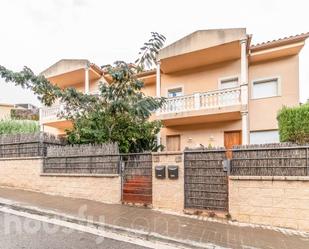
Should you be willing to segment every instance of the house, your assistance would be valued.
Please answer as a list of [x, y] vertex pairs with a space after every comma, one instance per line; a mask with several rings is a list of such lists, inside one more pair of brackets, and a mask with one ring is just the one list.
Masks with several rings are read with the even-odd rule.
[[[158, 135], [158, 139], [168, 151], [182, 150], [186, 147], [195, 147], [224, 146], [228, 148], [234, 145], [243, 144], [255, 144], [279, 141], [278, 128], [276, 117], [279, 109], [283, 106], [295, 106], [299, 104], [299, 54], [309, 33], [302, 34], [254, 45], [250, 44], [252, 36], [247, 34], [245, 28], [229, 29], [199, 30], [161, 49], [158, 55], [158, 63], [156, 69], [143, 72], [139, 76], [145, 82], [144, 93], [151, 96], [168, 97], [164, 107], [155, 114], [155, 118], [161, 120], [164, 126]], [[98, 88], [98, 82], [102, 81], [106, 82], [106, 76], [100, 68], [86, 60], [61, 60], [42, 72], [49, 81], [62, 87], [72, 86], [87, 93], [95, 93]], [[71, 128], [71, 123], [66, 120], [59, 120], [57, 114], [61, 108], [61, 103], [57, 103], [53, 106], [41, 110], [41, 123], [46, 131], [62, 134], [66, 128]]]
[[5, 119], [11, 118], [11, 110], [14, 109], [14, 105], [10, 104], [8, 104], [0, 103], [0, 120]]
[[30, 110], [34, 112], [35, 113], [39, 112], [38, 111], [38, 107], [32, 104], [28, 103], [17, 103], [19, 104], [15, 104], [15, 108], [17, 109], [21, 109]]

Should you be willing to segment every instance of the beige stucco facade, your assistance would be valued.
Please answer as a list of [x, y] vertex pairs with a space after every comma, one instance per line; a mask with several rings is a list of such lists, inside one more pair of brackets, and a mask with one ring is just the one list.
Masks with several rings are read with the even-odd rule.
[[[251, 132], [277, 131], [278, 127], [276, 118], [278, 110], [284, 106], [297, 106], [299, 102], [299, 60], [298, 55], [304, 45], [305, 40], [309, 34], [304, 34], [255, 45], [251, 45], [251, 35], [246, 34], [246, 28], [233, 29], [201, 30], [193, 33], [165, 47], [159, 52], [157, 68], [143, 73], [139, 76], [144, 82], [143, 92], [148, 96], [167, 98], [166, 104], [151, 117], [162, 121], [163, 127], [158, 137], [158, 141], [166, 146], [166, 141], [170, 135], [180, 135], [180, 148], [202, 145], [207, 146], [224, 146], [224, 134], [228, 131], [241, 131], [241, 139], [237, 143], [249, 144]], [[98, 67], [86, 60], [62, 60], [42, 72], [50, 81], [64, 87], [74, 87], [83, 92], [95, 93], [98, 88], [99, 82], [109, 82], [109, 78]], [[263, 82], [274, 78], [276, 82], [276, 96], [253, 99], [254, 82]], [[70, 128], [70, 123], [64, 120], [60, 121], [54, 118], [42, 120], [46, 131], [51, 131], [59, 134], [64, 133], [65, 128]], [[224, 83], [231, 84], [225, 87]]]
[[7, 119], [11, 117], [11, 110], [14, 109], [14, 105], [5, 104], [1, 104], [0, 102], [0, 120], [5, 119]]
[[[278, 126], [276, 118], [278, 111], [284, 106], [297, 106], [299, 103], [299, 61], [298, 54], [260, 63], [252, 63], [249, 67], [249, 102], [250, 124], [250, 130], [256, 131], [257, 130], [265, 130], [278, 129]], [[265, 78], [271, 78], [276, 76], [279, 80], [279, 92], [278, 96], [274, 97], [258, 99], [253, 99], [252, 93], [253, 81]]]

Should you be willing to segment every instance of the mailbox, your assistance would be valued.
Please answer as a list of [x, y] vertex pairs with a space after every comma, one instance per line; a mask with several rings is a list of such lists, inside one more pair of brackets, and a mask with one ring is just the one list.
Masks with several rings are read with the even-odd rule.
[[155, 174], [156, 178], [161, 179], [167, 178], [166, 177], [166, 167], [164, 166], [156, 166], [155, 169]]
[[179, 168], [178, 166], [174, 166], [170, 165], [172, 166], [168, 166], [168, 178], [171, 179], [178, 179], [179, 172]]

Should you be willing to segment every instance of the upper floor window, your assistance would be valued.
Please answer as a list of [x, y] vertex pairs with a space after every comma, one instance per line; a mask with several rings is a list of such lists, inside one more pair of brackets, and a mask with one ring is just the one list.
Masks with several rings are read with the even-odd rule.
[[255, 99], [271, 97], [278, 96], [279, 94], [279, 82], [278, 78], [268, 78], [270, 79], [266, 79], [253, 81], [252, 92], [252, 98]]
[[169, 89], [168, 92], [168, 97], [176, 97], [184, 95], [183, 94], [182, 89], [180, 86], [179, 88]]
[[238, 77], [232, 77], [228, 78], [220, 79], [219, 85], [220, 83], [220, 89], [226, 89], [236, 87], [238, 86], [238, 81], [239, 83]]

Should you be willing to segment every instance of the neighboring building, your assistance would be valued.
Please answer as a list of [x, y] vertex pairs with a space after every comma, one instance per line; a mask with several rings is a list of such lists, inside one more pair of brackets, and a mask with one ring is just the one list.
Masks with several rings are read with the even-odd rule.
[[39, 108], [31, 104], [27, 103], [23, 104], [15, 104], [14, 110], [13, 108], [11, 111], [11, 117], [12, 119], [25, 120], [39, 120]]
[[11, 118], [11, 110], [14, 109], [14, 105], [10, 104], [8, 104], [0, 103], [0, 120], [5, 119], [7, 119]]
[[[211, 146], [224, 146], [229, 147], [239, 144], [278, 142], [279, 138], [276, 116], [278, 111], [283, 105], [290, 106], [295, 106], [299, 104], [299, 59], [298, 55], [304, 45], [309, 33], [284, 38], [255, 45], [251, 45], [251, 36], [247, 34], [244, 28], [231, 29], [205, 30], [195, 32], [171, 44], [160, 51], [158, 57], [158, 64], [156, 69], [147, 71], [139, 75], [144, 81], [145, 85], [144, 91], [148, 96], [167, 97], [167, 101], [164, 107], [156, 113], [155, 118], [162, 120], [164, 126], [158, 137], [168, 151], [181, 150], [186, 147]], [[86, 60], [61, 60], [41, 73], [53, 83], [62, 87], [73, 86], [87, 93], [93, 93], [97, 91], [99, 81], [106, 81], [104, 73], [100, 68]], [[70, 121], [60, 120], [56, 116], [62, 106], [57, 103], [52, 107], [42, 109], [41, 121], [46, 131], [62, 134], [66, 128], [71, 127]]]
[[15, 104], [15, 108], [18, 109], [25, 109], [30, 110], [34, 112], [38, 112], [39, 108], [36, 106], [32, 104], [26, 103], [22, 103], [18, 104]]
[[3, 119], [11, 119], [30, 120], [38, 120], [39, 118], [39, 108], [31, 104], [1, 104], [0, 102], [0, 120]]

